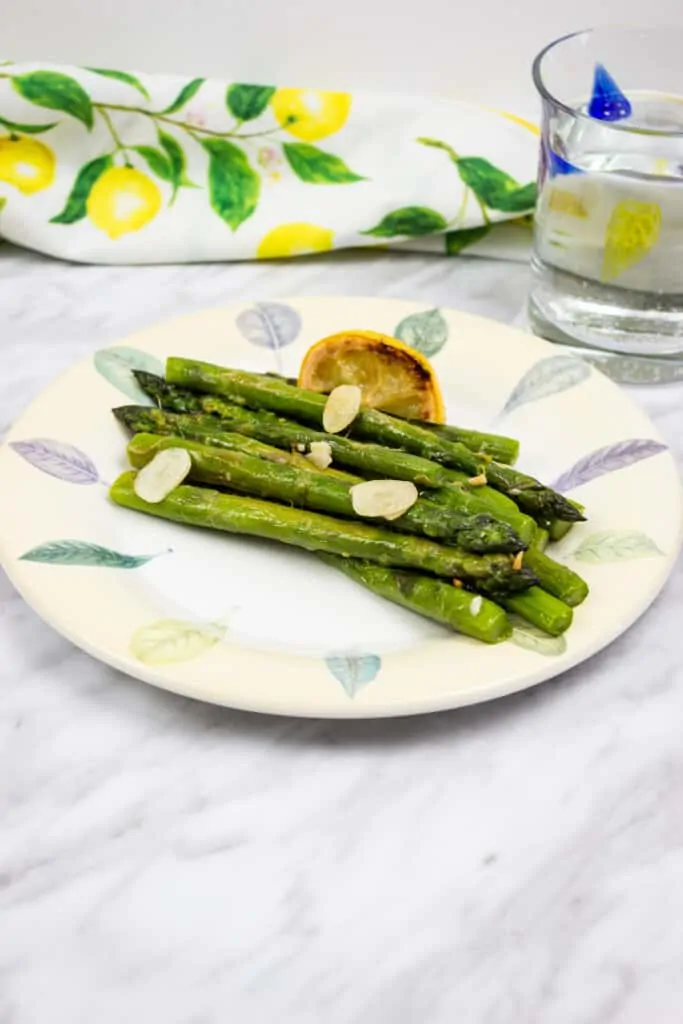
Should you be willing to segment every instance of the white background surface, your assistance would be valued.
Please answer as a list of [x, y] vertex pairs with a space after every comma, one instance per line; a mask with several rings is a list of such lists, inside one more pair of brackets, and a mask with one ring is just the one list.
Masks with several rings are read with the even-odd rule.
[[326, 88], [359, 88], [443, 92], [532, 114], [537, 110], [529, 70], [532, 57], [547, 42], [567, 32], [606, 23], [683, 23], [681, 0], [659, 0], [648, 6], [639, 0], [575, 0], [571, 4], [550, 0], [489, 0], [485, 5], [468, 0], [319, 0], [197, 0], [171, 3], [158, 0], [119, 0], [111, 5], [88, 0], [27, 0], [20, 5], [1, 0], [3, 56], [17, 60], [42, 59], [139, 70], [206, 74], [214, 76]]

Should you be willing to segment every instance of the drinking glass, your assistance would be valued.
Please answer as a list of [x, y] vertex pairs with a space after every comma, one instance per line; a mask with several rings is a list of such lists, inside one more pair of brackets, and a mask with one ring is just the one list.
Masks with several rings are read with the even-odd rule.
[[683, 380], [683, 28], [604, 28], [576, 33], [553, 42], [538, 55], [533, 66], [533, 79], [542, 99], [543, 117], [529, 315], [534, 332], [578, 350], [615, 379], [633, 382]]

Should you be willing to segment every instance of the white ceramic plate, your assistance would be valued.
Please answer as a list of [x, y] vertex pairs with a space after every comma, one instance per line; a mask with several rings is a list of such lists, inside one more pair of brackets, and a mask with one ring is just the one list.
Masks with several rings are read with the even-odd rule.
[[[586, 659], [618, 636], [645, 610], [665, 582], [680, 545], [681, 490], [674, 462], [649, 420], [605, 376], [540, 340], [486, 319], [392, 300], [317, 298], [213, 310], [151, 328], [100, 351], [62, 376], [23, 414], [0, 451], [3, 509], [0, 542], [1, 561], [18, 590], [45, 620], [90, 654], [146, 682], [200, 699], [246, 709], [285, 714], [340, 717], [388, 716], [434, 711], [494, 698], [541, 682]], [[125, 466], [125, 435], [108, 410], [137, 398], [130, 365], [159, 369], [169, 354], [186, 355], [254, 370], [296, 373], [304, 351], [318, 338], [349, 327], [398, 334], [433, 358], [446, 397], [450, 421], [511, 434], [522, 439], [520, 467], [567, 491], [586, 505], [591, 520], [574, 528], [553, 552], [586, 576], [592, 590], [566, 637], [555, 640], [517, 629], [513, 641], [491, 647], [460, 637], [371, 595], [311, 555], [266, 543], [184, 528], [120, 509], [109, 503], [106, 486]]]

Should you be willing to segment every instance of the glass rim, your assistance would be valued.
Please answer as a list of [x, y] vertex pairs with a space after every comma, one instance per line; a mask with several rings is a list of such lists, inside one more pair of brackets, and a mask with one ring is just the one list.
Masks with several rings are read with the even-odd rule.
[[[600, 26], [582, 29], [568, 33], [551, 41], [537, 54], [532, 63], [532, 78], [537, 91], [543, 100], [552, 104], [571, 116], [594, 123], [595, 119], [558, 98], [547, 87], [543, 79], [542, 68], [543, 61], [550, 51], [561, 44], [577, 37], [594, 35], [601, 31], [625, 32], [632, 31], [648, 32], [666, 30], [681, 33], [680, 26], [671, 26], [659, 25], [653, 26], [615, 25], [613, 26]], [[659, 137], [683, 137], [683, 130], [636, 127], [615, 121], [600, 121], [601, 126], [618, 132]]]

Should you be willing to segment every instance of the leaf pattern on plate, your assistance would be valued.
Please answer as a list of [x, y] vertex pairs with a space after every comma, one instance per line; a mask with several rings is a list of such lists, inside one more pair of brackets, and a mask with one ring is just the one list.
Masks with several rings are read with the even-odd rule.
[[509, 641], [521, 648], [534, 652], [547, 657], [554, 657], [564, 654], [567, 648], [567, 643], [565, 635], [553, 637], [525, 621], [515, 616], [510, 616], [513, 626], [513, 633]]
[[300, 314], [291, 305], [274, 302], [262, 302], [249, 309], [244, 310], [237, 316], [236, 324], [240, 332], [247, 341], [259, 347], [272, 349], [275, 353], [278, 372], [282, 369], [281, 362], [281, 349], [294, 342], [301, 331], [302, 323]]
[[224, 638], [227, 626], [223, 622], [199, 623], [173, 619], [163, 619], [146, 625], [138, 629], [131, 638], [130, 647], [132, 655], [146, 665], [161, 665], [177, 663], [195, 658], [217, 644]]
[[122, 553], [91, 542], [67, 539], [45, 542], [31, 549], [20, 556], [21, 560], [54, 565], [83, 566], [132, 569], [140, 567], [158, 556], [158, 554], [134, 556]]
[[394, 336], [428, 358], [433, 357], [442, 349], [448, 338], [448, 325], [438, 307], [424, 312], [412, 314], [402, 319], [395, 329]]
[[622, 469], [667, 450], [667, 445], [655, 440], [646, 438], [644, 439], [629, 439], [598, 449], [581, 459], [553, 483], [553, 489], [562, 492], [572, 490], [603, 475]]
[[554, 355], [540, 360], [527, 371], [512, 391], [502, 411], [502, 415], [506, 415], [525, 404], [565, 391], [583, 382], [591, 373], [590, 366], [576, 357], [564, 355]]
[[579, 546], [572, 553], [572, 557], [581, 562], [593, 564], [608, 563], [661, 556], [665, 555], [650, 536], [640, 531], [601, 531], [586, 537]]
[[341, 654], [327, 656], [325, 661], [329, 670], [340, 683], [349, 697], [353, 698], [360, 689], [376, 678], [381, 668], [381, 658], [377, 655], [372, 654], [358, 655], [345, 655]]
[[138, 404], [151, 405], [152, 401], [142, 390], [137, 383], [133, 375], [133, 370], [141, 370], [164, 377], [164, 368], [162, 364], [157, 358], [139, 350], [128, 346], [116, 346], [109, 348], [101, 349], [94, 354], [94, 366], [98, 373], [125, 395]]
[[82, 450], [68, 443], [48, 438], [34, 438], [10, 443], [10, 447], [34, 467], [47, 474], [63, 481], [81, 485], [98, 483], [99, 474], [93, 462]]

